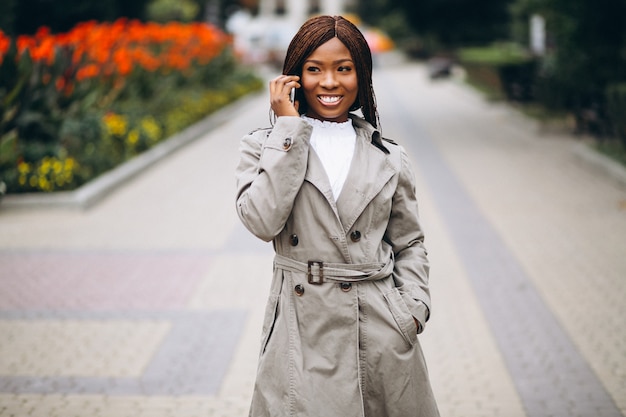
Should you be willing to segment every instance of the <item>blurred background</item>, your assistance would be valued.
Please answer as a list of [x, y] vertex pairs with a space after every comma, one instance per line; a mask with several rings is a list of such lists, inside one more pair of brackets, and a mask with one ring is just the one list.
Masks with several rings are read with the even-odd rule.
[[[594, 138], [599, 149], [624, 163], [626, 136], [626, 46], [626, 1], [604, 0], [350, 0], [117, 0], [95, 1], [73, 0], [2, 0], [0, 10], [0, 193], [14, 193], [68, 190], [77, 187], [240, 96], [262, 87], [256, 77], [259, 64], [279, 67], [291, 37], [306, 17], [316, 14], [345, 14], [363, 30], [375, 55], [376, 65], [398, 58], [424, 61], [432, 79], [459, 75], [493, 100], [508, 100], [539, 121]], [[186, 106], [185, 114], [175, 110]]]
[[273, 254], [271, 245], [256, 240], [241, 224], [234, 209], [234, 174], [240, 137], [254, 128], [269, 126], [266, 80], [279, 72], [290, 39], [308, 15], [341, 13], [361, 28], [373, 52], [375, 87], [384, 134], [404, 145], [415, 162], [417, 190], [432, 264], [433, 317], [421, 339], [442, 413], [448, 417], [626, 416], [626, 303], [626, 191], [626, 114], [626, 0], [0, 0], [0, 416], [164, 416], [246, 416], [253, 385]]

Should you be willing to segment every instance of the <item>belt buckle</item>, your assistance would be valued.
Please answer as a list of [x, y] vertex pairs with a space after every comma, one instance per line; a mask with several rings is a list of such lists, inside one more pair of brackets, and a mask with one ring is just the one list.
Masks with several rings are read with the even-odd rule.
[[[323, 261], [319, 261], [309, 260], [308, 262], [307, 275], [308, 283], [311, 284], [315, 285], [319, 285], [323, 284], [324, 280], [323, 277]], [[317, 265], [318, 269], [318, 273], [319, 279], [315, 280], [312, 271], [312, 267], [314, 266]]]

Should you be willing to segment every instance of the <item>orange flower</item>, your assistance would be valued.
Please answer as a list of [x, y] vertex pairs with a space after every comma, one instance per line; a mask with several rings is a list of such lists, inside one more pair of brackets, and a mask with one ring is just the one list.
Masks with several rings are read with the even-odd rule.
[[35, 45], [35, 41], [31, 37], [24, 35], [20, 35], [17, 39], [17, 46], [18, 54], [20, 55], [31, 48]]
[[113, 60], [115, 64], [120, 75], [125, 76], [129, 74], [132, 70], [132, 57], [127, 48], [121, 48], [114, 51], [113, 56]]
[[55, 55], [55, 45], [53, 37], [45, 37], [47, 38], [42, 38], [40, 44], [34, 46], [30, 51], [31, 57], [34, 61], [41, 62], [46, 62], [46, 64], [51, 65], [53, 64]]
[[49, 27], [45, 26], [40, 26], [42, 27], [39, 27], [35, 34], [35, 39], [42, 40], [48, 38], [50, 35], [50, 31]]
[[[89, 21], [78, 24], [68, 32], [60, 34], [52, 34], [49, 28], [43, 26], [32, 36], [18, 36], [17, 41], [18, 55], [28, 53], [34, 61], [49, 65], [54, 64], [58, 50], [66, 51], [70, 59], [68, 70], [76, 75], [76, 81], [97, 77], [110, 78], [115, 84], [120, 85], [120, 80], [129, 75], [136, 66], [151, 72], [189, 71], [196, 65], [205, 65], [222, 51], [226, 46], [232, 42], [231, 38], [215, 27], [204, 23], [183, 24], [179, 22], [170, 22], [165, 24], [147, 23], [123, 18], [110, 23], [99, 23], [95, 21]], [[0, 62], [10, 46], [10, 39], [0, 32]], [[71, 87], [66, 80], [56, 80], [58, 90], [67, 91]]]
[[66, 81], [64, 77], [60, 77], [56, 79], [55, 86], [58, 91], [62, 91], [66, 86]]
[[11, 41], [9, 37], [5, 36], [3, 32], [0, 29], [0, 64], [2, 63], [4, 56], [8, 51], [10, 47]]
[[94, 64], [89, 64], [79, 69], [76, 74], [76, 79], [77, 81], [81, 81], [86, 79], [93, 78], [99, 75], [100, 71], [98, 66]]

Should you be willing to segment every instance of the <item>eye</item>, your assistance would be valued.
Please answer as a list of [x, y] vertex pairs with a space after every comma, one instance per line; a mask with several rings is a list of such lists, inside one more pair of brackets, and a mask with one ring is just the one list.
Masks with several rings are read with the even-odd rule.
[[347, 72], [352, 70], [352, 67], [348, 66], [340, 66], [338, 69], [339, 72]]
[[307, 68], [306, 66], [306, 71], [309, 72], [319, 72], [319, 68], [314, 66], [308, 66]]

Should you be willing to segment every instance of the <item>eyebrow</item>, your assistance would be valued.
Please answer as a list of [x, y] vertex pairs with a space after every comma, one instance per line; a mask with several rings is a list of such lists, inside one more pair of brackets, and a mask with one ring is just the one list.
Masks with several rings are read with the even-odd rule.
[[[335, 65], [346, 62], [349, 62], [354, 63], [352, 59], [347, 59], [341, 59], [333, 61], [332, 64]], [[322, 64], [324, 64], [324, 62], [316, 60], [312, 60], [308, 59], [309, 60], [305, 60], [305, 63], [309, 62], [321, 65]]]

